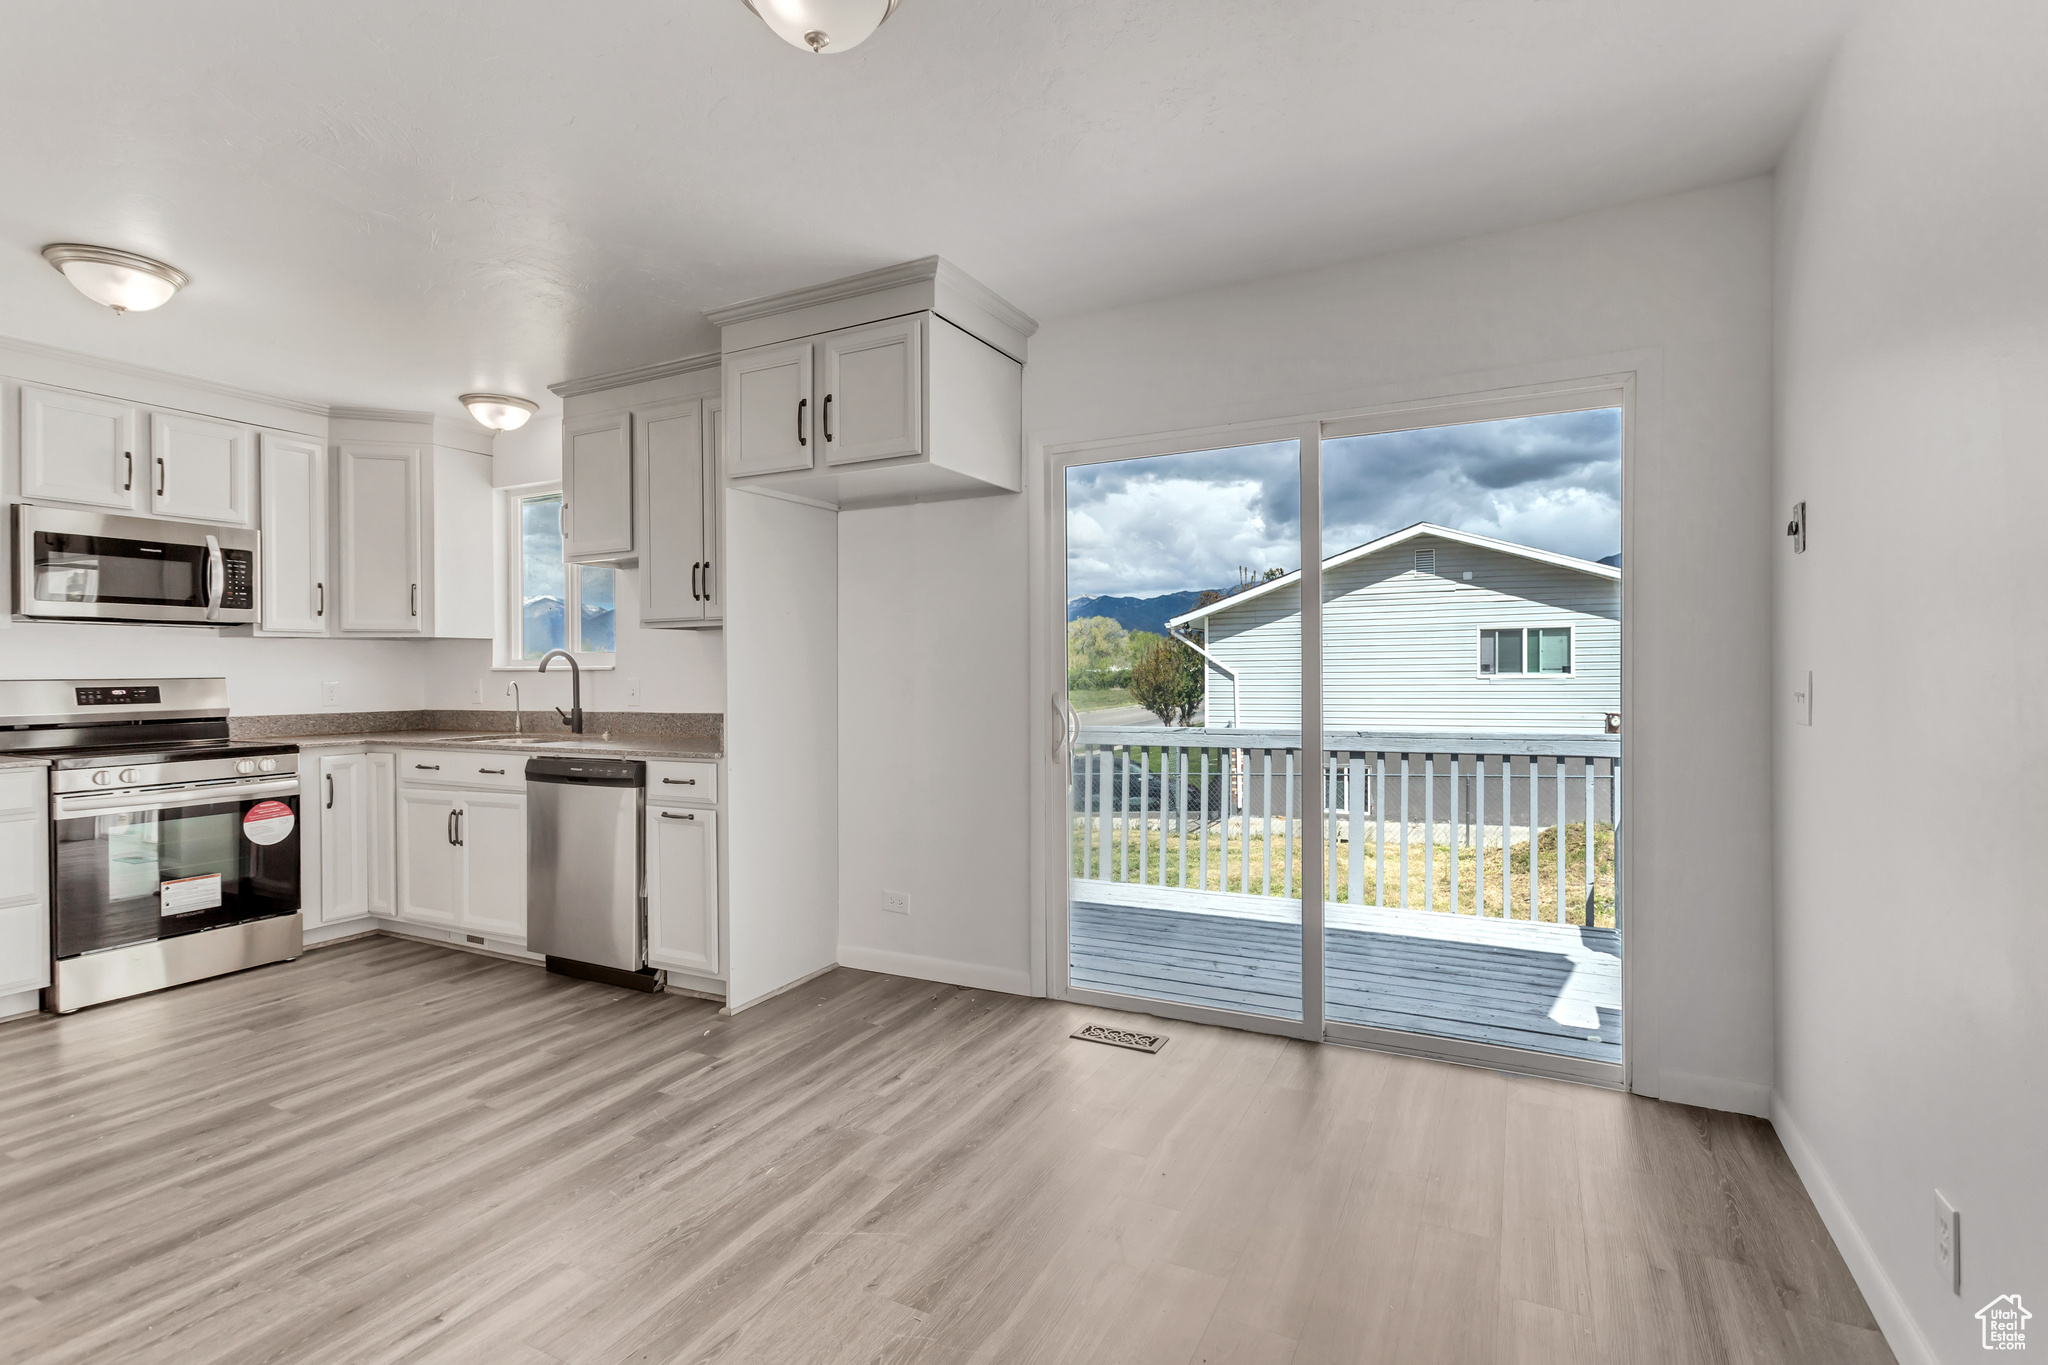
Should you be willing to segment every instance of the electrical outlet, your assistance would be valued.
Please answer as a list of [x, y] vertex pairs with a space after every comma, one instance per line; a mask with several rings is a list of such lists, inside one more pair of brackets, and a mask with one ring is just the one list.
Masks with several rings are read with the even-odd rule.
[[630, 677], [626, 680], [627, 686], [627, 697], [626, 704], [629, 709], [639, 708], [642, 704], [640, 680], [638, 677]]
[[321, 702], [323, 706], [338, 706], [340, 682], [336, 681], [326, 681], [321, 684]]
[[906, 915], [910, 914], [910, 893], [884, 889], [881, 894], [881, 909], [886, 912]]
[[473, 706], [480, 707], [484, 706], [484, 701], [488, 679], [483, 676], [477, 676], [475, 684], [472, 701]]
[[1951, 1293], [1961, 1295], [1962, 1281], [1960, 1258], [1960, 1213], [1938, 1188], [1935, 1192], [1938, 1226], [1937, 1259]]

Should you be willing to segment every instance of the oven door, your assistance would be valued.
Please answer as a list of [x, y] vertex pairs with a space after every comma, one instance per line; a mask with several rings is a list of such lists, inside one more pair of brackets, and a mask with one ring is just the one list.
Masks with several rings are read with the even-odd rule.
[[53, 799], [55, 956], [61, 958], [299, 911], [300, 907], [299, 781], [295, 776], [151, 791], [61, 794]]

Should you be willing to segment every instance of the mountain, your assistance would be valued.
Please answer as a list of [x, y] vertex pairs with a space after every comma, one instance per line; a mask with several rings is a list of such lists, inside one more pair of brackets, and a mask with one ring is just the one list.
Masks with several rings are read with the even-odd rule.
[[1109, 617], [1128, 630], [1143, 630], [1164, 636], [1167, 621], [1192, 609], [1205, 590], [1188, 590], [1147, 598], [1112, 596], [1072, 598], [1068, 605], [1070, 621], [1087, 617]]
[[1619, 568], [1621, 566], [1622, 556], [1620, 552], [1603, 557], [1596, 561], [1603, 565]]

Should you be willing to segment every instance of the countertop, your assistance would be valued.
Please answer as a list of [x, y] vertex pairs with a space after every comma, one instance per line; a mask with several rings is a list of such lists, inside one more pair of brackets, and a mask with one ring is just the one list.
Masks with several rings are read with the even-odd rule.
[[708, 737], [617, 734], [607, 740], [595, 734], [549, 736], [544, 743], [513, 743], [517, 737], [508, 733], [491, 733], [487, 738], [465, 739], [478, 731], [415, 730], [343, 734], [279, 735], [265, 738], [296, 745], [302, 751], [367, 747], [398, 747], [539, 754], [583, 753], [613, 757], [652, 760], [708, 760], [723, 757], [720, 743]]
[[46, 757], [38, 757], [22, 755], [0, 755], [0, 770], [47, 767], [50, 760]]

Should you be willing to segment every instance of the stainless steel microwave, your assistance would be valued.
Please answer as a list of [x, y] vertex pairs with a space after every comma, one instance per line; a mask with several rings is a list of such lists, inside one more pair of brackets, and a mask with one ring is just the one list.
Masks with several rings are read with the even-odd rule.
[[256, 622], [259, 533], [252, 530], [63, 510], [18, 503], [13, 508], [13, 614], [20, 620], [95, 620], [206, 625]]

